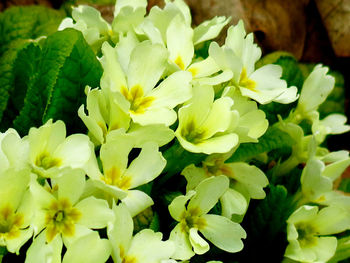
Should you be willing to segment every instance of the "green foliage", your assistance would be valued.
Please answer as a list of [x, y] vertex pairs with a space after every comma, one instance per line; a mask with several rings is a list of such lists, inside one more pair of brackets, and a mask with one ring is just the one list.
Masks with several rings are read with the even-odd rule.
[[295, 143], [293, 139], [286, 133], [277, 128], [278, 127], [271, 126], [264, 135], [260, 138], [258, 143], [249, 143], [241, 144], [234, 154], [225, 162], [233, 162], [246, 161], [262, 153], [269, 152], [273, 150], [285, 148], [290, 147]]
[[[16, 116], [13, 120], [13, 126], [23, 135], [27, 133], [30, 127], [39, 126], [51, 118], [55, 120], [59, 119], [63, 120], [70, 131], [78, 130], [80, 127], [76, 125], [80, 123], [76, 113], [79, 106], [85, 102], [85, 97], [84, 90], [86, 85], [93, 87], [97, 87], [102, 73], [102, 68], [95, 56], [93, 52], [84, 39], [81, 33], [72, 29], [65, 29], [67, 30], [57, 32], [49, 36], [45, 41], [41, 50], [37, 45], [33, 44], [22, 50], [21, 55], [14, 63], [15, 67], [12, 71], [13, 77], [16, 82], [14, 92], [11, 96], [11, 107], [6, 111], [7, 115], [6, 119]], [[2, 129], [6, 129], [5, 125], [7, 121], [1, 125]]]
[[250, 205], [248, 211], [242, 224], [247, 233], [247, 238], [245, 241], [245, 246], [243, 251], [238, 254], [240, 258], [239, 262], [281, 262], [287, 245], [286, 228], [287, 224], [286, 221], [294, 209], [291, 198], [288, 195], [287, 191], [284, 186], [279, 185], [275, 186], [270, 184], [266, 198], [260, 201], [253, 201]]
[[7, 251], [6, 247], [1, 247], [0, 245], [0, 263], [2, 262], [3, 257], [7, 252]]
[[345, 192], [350, 193], [350, 178], [346, 178], [342, 179], [342, 180], [338, 188], [338, 190], [344, 191]]
[[160, 228], [159, 216], [157, 212], [154, 212], [154, 214], [149, 226], [149, 228], [156, 232], [158, 232]]
[[19, 39], [36, 39], [42, 36], [46, 36], [57, 30], [58, 27], [61, 21], [64, 17], [64, 14], [56, 10], [48, 8], [41, 6], [30, 6], [28, 7], [13, 7], [8, 9], [4, 12], [0, 14], [0, 56], [7, 50], [12, 47], [12, 41]]
[[26, 47], [29, 43], [28, 41], [20, 39], [20, 40], [13, 41], [11, 48], [5, 53], [0, 57], [0, 120], [2, 119], [3, 111], [6, 109], [10, 94], [10, 93], [13, 88], [14, 76], [13, 74], [14, 64], [18, 56], [19, 51]]

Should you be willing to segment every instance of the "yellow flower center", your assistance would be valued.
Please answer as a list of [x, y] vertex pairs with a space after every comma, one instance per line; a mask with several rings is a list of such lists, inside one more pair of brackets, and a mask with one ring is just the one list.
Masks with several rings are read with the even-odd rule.
[[184, 211], [183, 214], [181, 216], [180, 222], [181, 226], [181, 230], [184, 232], [188, 232], [191, 228], [203, 229], [206, 225], [206, 223], [205, 219], [201, 218], [200, 215], [200, 209], [197, 207]]
[[239, 86], [241, 86], [255, 92], [259, 92], [255, 89], [256, 85], [256, 82], [248, 78], [246, 69], [244, 68], [243, 67], [240, 77]]
[[105, 172], [104, 176], [101, 177], [102, 180], [107, 184], [119, 187], [121, 189], [126, 190], [130, 188], [131, 182], [131, 177], [127, 176], [124, 176], [120, 170], [116, 167], [112, 167], [111, 169]]
[[194, 120], [190, 120], [181, 130], [181, 135], [189, 142], [194, 143], [192, 144], [197, 144], [203, 141], [206, 136], [206, 131], [201, 130], [196, 127], [197, 126]]
[[137, 259], [133, 256], [125, 255], [125, 251], [124, 247], [120, 245], [119, 247], [120, 251], [120, 258], [122, 259], [122, 263], [137, 263]]
[[184, 62], [183, 61], [180, 55], [175, 59], [174, 63], [182, 70], [186, 69], [185, 68]]
[[2, 238], [6, 239], [10, 239], [17, 238], [20, 234], [20, 227], [22, 226], [23, 222], [23, 215], [20, 213], [15, 213], [14, 209], [9, 205], [4, 205], [0, 210], [0, 241]]
[[151, 105], [154, 100], [154, 97], [149, 96], [145, 97], [144, 94], [142, 87], [140, 85], [136, 85], [129, 90], [125, 87], [124, 86], [121, 88], [121, 92], [124, 97], [130, 102], [130, 112], [134, 113], [135, 114], [140, 114], [144, 113], [147, 108]]
[[35, 165], [39, 167], [41, 167], [46, 170], [53, 167], [58, 167], [60, 166], [62, 162], [60, 159], [51, 157], [48, 152], [45, 151], [38, 155], [35, 161]]
[[298, 240], [300, 244], [301, 247], [311, 247], [317, 244], [318, 233], [316, 229], [311, 225], [306, 223], [299, 223], [294, 226], [296, 227], [298, 234]]
[[47, 242], [51, 242], [57, 234], [62, 234], [66, 236], [73, 236], [75, 232], [75, 223], [80, 219], [81, 215], [80, 211], [72, 206], [72, 205], [68, 199], [64, 198], [65, 199], [56, 200], [51, 203], [48, 208], [46, 214], [45, 218], [46, 232], [46, 236]]

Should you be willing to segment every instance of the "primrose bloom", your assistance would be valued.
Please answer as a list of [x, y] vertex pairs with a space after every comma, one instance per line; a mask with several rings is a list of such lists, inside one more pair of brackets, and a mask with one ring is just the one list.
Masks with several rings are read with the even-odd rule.
[[233, 103], [232, 99], [226, 97], [220, 98], [214, 101], [214, 89], [210, 86], [195, 86], [193, 89], [193, 97], [188, 103], [179, 109], [179, 125], [175, 133], [176, 136], [183, 148], [191, 152], [200, 153], [200, 152], [208, 154], [215, 153], [222, 153], [227, 152], [233, 148], [238, 142], [238, 137], [236, 134], [232, 133], [225, 134], [229, 127], [232, 120], [232, 116], [231, 107]]
[[87, 136], [82, 134], [73, 134], [66, 138], [66, 131], [64, 121], [56, 121], [54, 124], [50, 119], [46, 124], [38, 128], [30, 128], [27, 139], [29, 143], [29, 162], [32, 168], [32, 172], [42, 177], [56, 177], [71, 169], [75, 169], [78, 168], [86, 170], [88, 165], [95, 158], [94, 151], [94, 147]]
[[346, 125], [347, 119], [348, 118], [344, 115], [340, 114], [330, 114], [325, 118], [321, 120], [318, 119], [318, 118], [314, 120], [312, 127], [312, 131], [315, 136], [317, 141], [321, 143], [325, 140], [326, 136], [330, 134], [341, 134], [350, 131], [350, 125]]
[[245, 213], [250, 199], [262, 199], [266, 196], [263, 188], [268, 185], [268, 180], [263, 172], [256, 166], [241, 162], [224, 163], [230, 157], [232, 153], [231, 152], [227, 154], [214, 154], [210, 156], [204, 161], [202, 167], [197, 167], [192, 164], [188, 166], [182, 171], [182, 175], [184, 175], [187, 181], [186, 191], [193, 190], [201, 182], [209, 177], [223, 175], [230, 179], [230, 186], [224, 194], [220, 198], [222, 210], [222, 215], [231, 219], [233, 214], [242, 215]]
[[[112, 35], [111, 27], [108, 22], [103, 19], [99, 11], [92, 7], [85, 5], [80, 5], [72, 9], [72, 18], [67, 18], [63, 19], [58, 29], [59, 30], [63, 30], [66, 28], [73, 28], [77, 30], [81, 31], [88, 44], [97, 52], [101, 46], [102, 42], [107, 41]], [[73, 24], [73, 18], [77, 22]]]
[[254, 42], [254, 38], [252, 33], [247, 35], [244, 28], [243, 21], [239, 21], [237, 25], [228, 29], [227, 36], [224, 47], [219, 47], [217, 43], [213, 42], [209, 48], [209, 55], [212, 57], [222, 70], [230, 70], [233, 74], [231, 81], [234, 86], [240, 89], [242, 95], [250, 98], [262, 104], [266, 104], [273, 101], [286, 104], [294, 101], [298, 98], [297, 93], [297, 88], [293, 86], [294, 87], [287, 88], [287, 82], [281, 79], [282, 73], [282, 68], [277, 65], [266, 65], [256, 70], [255, 69], [255, 64], [261, 56], [261, 50]]
[[[327, 204], [328, 205], [330, 204], [350, 207], [350, 199], [348, 196], [344, 196], [337, 192], [333, 191], [333, 182], [339, 178], [344, 171], [350, 164], [350, 159], [347, 155], [338, 160], [326, 165], [325, 165], [323, 161], [319, 160], [314, 157], [309, 160], [303, 170], [301, 177], [301, 185], [302, 189], [303, 197], [306, 201], [323, 204], [323, 205]], [[338, 204], [336, 203], [341, 202]]]
[[205, 41], [217, 37], [221, 30], [231, 20], [224, 17], [216, 17], [209, 21], [204, 22], [194, 29], [191, 26], [191, 17], [189, 7], [181, 0], [167, 1], [164, 9], [154, 6], [140, 27], [151, 41], [154, 44], [158, 43], [166, 47], [169, 52], [168, 62], [169, 66], [168, 71], [171, 72], [182, 70], [186, 70], [192, 73], [194, 79], [208, 82], [209, 79], [213, 82], [212, 85], [229, 80], [231, 74], [227, 80], [227, 73], [211, 78], [205, 79], [205, 78], [219, 71], [220, 69], [211, 57], [201, 60], [194, 61], [194, 56], [195, 46]]
[[256, 102], [249, 99], [249, 98], [242, 96], [236, 88], [232, 86], [227, 86], [224, 90], [222, 94], [222, 98], [226, 96], [231, 98], [234, 102], [233, 106], [231, 107], [233, 116], [228, 132], [233, 132], [239, 136], [239, 143], [254, 142], [258, 142], [258, 138], [262, 136], [266, 131], [269, 125], [266, 115], [263, 110], [259, 110]]
[[130, 152], [133, 148], [133, 142], [122, 136], [114, 139], [101, 146], [100, 154], [103, 170], [103, 174], [99, 172], [90, 176], [91, 180], [91, 184], [104, 192], [114, 199], [121, 199], [122, 203], [126, 205], [132, 216], [134, 216], [153, 204], [153, 200], [147, 194], [142, 191], [132, 189], [147, 183], [153, 180], [159, 175], [166, 165], [166, 161], [158, 150], [157, 144], [153, 142], [146, 142], [141, 148], [140, 154], [128, 165], [128, 157]]
[[21, 247], [33, 234], [33, 230], [30, 226], [33, 213], [32, 204], [32, 200], [30, 194], [27, 190], [29, 183], [30, 175], [29, 177], [30, 171], [26, 169], [18, 171], [12, 168], [0, 173], [0, 246], [5, 247], [9, 252], [18, 254]]
[[214, 206], [229, 187], [229, 181], [226, 176], [209, 177], [202, 181], [195, 189], [190, 191], [184, 196], [179, 196], [175, 198], [169, 206], [169, 212], [174, 219], [179, 222], [171, 232], [169, 239], [175, 242], [176, 248], [175, 253], [171, 258], [185, 260], [189, 259], [195, 254], [205, 254], [209, 249], [209, 244], [198, 233], [199, 230], [202, 235], [216, 246], [223, 250], [230, 252], [238, 252], [244, 247], [241, 239], [247, 237], [244, 229], [238, 224], [225, 217], [212, 214], [207, 214]]
[[34, 240], [27, 253], [27, 262], [38, 262], [41, 254], [41, 250], [45, 251], [49, 250], [53, 253], [52, 258], [61, 257], [63, 241], [67, 248], [79, 238], [92, 232], [92, 229], [100, 229], [106, 227], [108, 222], [113, 221], [113, 214], [108, 205], [107, 201], [90, 196], [86, 198], [81, 199], [85, 184], [85, 173], [81, 170], [77, 169], [51, 180], [51, 187], [48, 183], [43, 187], [33, 180], [30, 185], [30, 189], [35, 201], [35, 216], [32, 222], [35, 234], [39, 234]]
[[133, 221], [128, 209], [122, 205], [116, 206], [114, 204], [113, 209], [115, 217], [114, 221], [108, 225], [107, 234], [112, 248], [112, 252], [111, 254], [114, 262], [133, 263], [160, 263], [167, 262], [174, 252], [175, 248], [172, 241], [162, 241], [162, 233], [156, 233], [152, 230], [148, 229], [144, 229], [133, 236]]
[[168, 126], [174, 123], [177, 119], [176, 112], [172, 109], [176, 106], [190, 99], [192, 95], [190, 82], [193, 76], [188, 72], [181, 71], [173, 73], [157, 85], [163, 74], [166, 67], [167, 50], [159, 44], [152, 45], [149, 41], [145, 41], [137, 44], [131, 53], [130, 58], [126, 58], [118, 55], [117, 50], [113, 48], [107, 43], [102, 46], [103, 58], [100, 60], [104, 69], [104, 74], [101, 81], [102, 88], [109, 88], [113, 91], [116, 91], [123, 95], [127, 107], [127, 111], [130, 115], [133, 121], [141, 125], [156, 124], [163, 124]]
[[89, 130], [89, 136], [96, 145], [99, 145], [105, 143], [107, 137], [115, 136], [113, 134], [119, 134], [123, 131], [126, 132], [126, 136], [132, 138], [136, 145], [140, 145], [147, 141], [156, 141], [160, 147], [171, 141], [174, 137], [173, 131], [163, 124], [157, 124], [142, 126], [131, 122], [131, 119], [128, 113], [128, 106], [122, 95], [118, 92], [113, 92], [108, 89], [96, 89], [90, 90], [89, 88], [86, 90], [87, 94], [87, 105], [88, 115], [85, 114], [83, 105], [79, 108], [78, 113], [79, 116], [83, 121]]
[[335, 79], [331, 75], [327, 75], [328, 67], [323, 67], [319, 63], [313, 70], [304, 82], [299, 98], [297, 107], [294, 113], [294, 118], [298, 123], [303, 119], [308, 119], [313, 120], [318, 117], [317, 108], [318, 110], [319, 105], [323, 103], [334, 88]]
[[10, 128], [5, 132], [0, 134], [0, 174], [10, 168], [12, 168], [16, 170], [20, 170], [24, 169], [29, 168], [28, 163], [28, 143], [25, 139], [21, 139], [16, 130]]
[[327, 262], [335, 253], [337, 245], [337, 238], [330, 235], [342, 232], [350, 228], [349, 212], [337, 207], [327, 207], [320, 210], [315, 206], [302, 206], [295, 211], [289, 218], [288, 221], [287, 232], [289, 244], [286, 249], [285, 253], [285, 257], [301, 262]]
[[72, 9], [72, 18], [65, 18], [61, 23], [58, 30], [63, 30], [66, 28], [73, 28], [82, 32], [87, 42], [93, 49], [96, 52], [100, 51], [101, 46], [103, 42], [111, 40], [115, 43], [119, 41], [119, 33], [123, 34], [129, 31], [137, 31], [137, 27], [143, 20], [146, 11], [147, 1], [145, 0], [127, 0], [129, 1], [118, 0], [115, 5], [113, 22], [111, 26], [105, 19], [103, 19], [100, 12], [94, 8], [86, 5], [80, 5]]

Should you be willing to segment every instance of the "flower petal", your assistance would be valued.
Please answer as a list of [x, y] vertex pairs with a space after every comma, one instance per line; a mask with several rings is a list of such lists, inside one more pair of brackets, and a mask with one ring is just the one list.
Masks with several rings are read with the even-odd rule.
[[128, 193], [127, 197], [126, 197], [122, 199], [122, 203], [126, 206], [132, 217], [133, 217], [152, 205], [154, 204], [152, 198], [145, 193], [141, 191], [137, 190], [129, 190]]
[[189, 190], [185, 196], [183, 195], [178, 196], [172, 200], [172, 201], [168, 208], [170, 214], [175, 220], [180, 221], [181, 219], [182, 214], [185, 212], [186, 208], [186, 204], [190, 198], [195, 195], [195, 191]]
[[188, 234], [184, 231], [182, 229], [181, 224], [177, 224], [175, 228], [171, 231], [170, 235], [169, 240], [173, 241], [175, 245], [175, 251], [173, 255], [172, 254], [172, 258], [180, 260], [187, 260], [191, 258], [191, 257], [196, 254], [192, 251], [192, 246], [189, 239]]
[[225, 193], [229, 186], [229, 179], [225, 176], [217, 176], [215, 177], [211, 177], [202, 181], [195, 189], [196, 193], [190, 201], [188, 205], [187, 210], [194, 209], [198, 209], [200, 210], [198, 214], [201, 215], [208, 213], [212, 207], [216, 204], [221, 196]]
[[108, 223], [114, 220], [114, 217], [112, 212], [109, 208], [107, 201], [101, 199], [97, 199], [91, 196], [79, 202], [75, 207], [77, 209], [81, 212], [81, 217], [78, 223], [87, 227], [92, 228], [102, 228], [106, 227]]
[[191, 228], [189, 232], [189, 239], [195, 253], [200, 255], [206, 253], [209, 249], [209, 245], [198, 233], [198, 229], [194, 228]]
[[107, 230], [107, 234], [112, 246], [112, 257], [115, 262], [120, 262], [121, 252], [120, 250], [128, 251], [132, 237], [133, 229], [133, 221], [131, 216], [127, 208], [123, 204], [116, 206], [114, 203], [113, 207], [113, 211], [115, 219], [114, 221], [108, 224]]
[[164, 168], [166, 164], [166, 160], [163, 157], [161, 153], [158, 149], [158, 145], [153, 142], [146, 142], [141, 149], [141, 152], [137, 158], [133, 160], [124, 175], [131, 177], [130, 188], [133, 188], [147, 183], [151, 181], [157, 177], [161, 172]]
[[190, 81], [192, 80], [191, 73], [183, 71], [179, 71], [174, 73], [169, 76], [163, 81], [157, 87], [151, 91], [149, 95], [155, 98], [155, 100], [151, 106], [152, 107], [166, 107], [172, 110], [176, 106], [190, 99], [192, 95], [192, 91]]
[[61, 263], [61, 253], [63, 245], [60, 235], [57, 235], [50, 243], [46, 243], [46, 231], [43, 231], [39, 236], [35, 238], [31, 245], [28, 249], [26, 255], [25, 263], [45, 263], [49, 262], [54, 263]]
[[245, 213], [248, 207], [248, 203], [244, 196], [239, 192], [233, 189], [229, 188], [222, 196], [220, 199], [221, 204], [222, 208], [222, 215], [227, 218], [232, 219], [231, 218], [233, 214], [242, 215]]
[[136, 46], [131, 55], [127, 76], [128, 76], [128, 86], [130, 90], [133, 87], [138, 85], [142, 87], [143, 93], [147, 95], [156, 85], [163, 73], [166, 67], [167, 51], [163, 46], [156, 44], [152, 45], [149, 41], [145, 41]]
[[174, 17], [170, 23], [166, 33], [167, 41], [167, 47], [169, 51], [169, 60], [175, 64], [181, 70], [185, 70], [191, 62], [194, 54], [194, 48], [192, 39], [193, 37], [193, 30], [190, 25], [186, 24], [182, 16], [180, 14]]
[[58, 198], [60, 199], [65, 198], [69, 199], [72, 204], [75, 204], [81, 196], [84, 189], [85, 183], [85, 172], [79, 169], [75, 169], [59, 177], [54, 180], [58, 187]]
[[111, 249], [109, 241], [105, 239], [100, 239], [100, 238], [97, 232], [93, 231], [93, 232], [80, 238], [73, 243], [67, 250], [63, 258], [63, 263], [102, 263], [106, 262], [109, 257]]
[[246, 237], [246, 233], [242, 227], [238, 224], [225, 217], [214, 215], [208, 214], [201, 217], [206, 221], [206, 226], [201, 229], [200, 230], [203, 235], [216, 246], [221, 249], [232, 253], [237, 252], [243, 249], [243, 243], [241, 239]]
[[175, 250], [175, 246], [173, 242], [169, 240], [167, 241], [162, 241], [162, 233], [156, 233], [149, 229], [144, 229], [136, 234], [133, 238], [129, 249], [126, 255], [137, 258], [140, 262], [145, 263], [150, 263], [161, 262], [171, 257]]

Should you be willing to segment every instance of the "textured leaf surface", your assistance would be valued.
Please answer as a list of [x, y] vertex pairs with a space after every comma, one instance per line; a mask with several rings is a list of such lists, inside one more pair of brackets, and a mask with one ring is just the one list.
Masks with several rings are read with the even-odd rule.
[[3, 111], [6, 109], [8, 101], [10, 95], [9, 94], [12, 87], [13, 81], [13, 65], [17, 57], [17, 54], [20, 49], [22, 49], [25, 44], [24, 41], [20, 40], [13, 44], [12, 48], [0, 57], [0, 120], [2, 119]]
[[55, 120], [60, 119], [64, 120], [67, 127], [74, 127], [77, 121], [79, 123], [77, 115], [77, 109], [85, 100], [84, 89], [86, 85], [93, 87], [98, 86], [102, 71], [101, 67], [93, 52], [84, 39], [81, 33], [72, 29], [66, 29], [66, 30], [55, 33], [48, 37], [43, 46], [40, 60], [37, 66], [36, 74], [30, 78], [26, 84], [27, 90], [22, 109], [14, 121], [14, 128], [18, 130], [21, 134], [26, 134], [30, 127], [39, 126], [51, 118]]
[[294, 141], [288, 134], [273, 126], [271, 126], [264, 135], [260, 138], [258, 143], [249, 143], [241, 144], [234, 154], [225, 162], [232, 162], [245, 161], [257, 156], [262, 153], [269, 152], [273, 150], [287, 147], [291, 147], [294, 143]]
[[64, 14], [56, 10], [48, 8], [41, 6], [28, 6], [26, 7], [13, 7], [8, 9], [4, 12], [0, 14], [0, 56], [8, 49], [11, 44], [11, 42], [17, 39], [36, 39], [42, 36], [46, 36], [55, 31], [56, 31], [61, 21], [64, 17]]
[[265, 199], [260, 201], [255, 201], [250, 204], [248, 211], [243, 222], [243, 226], [247, 233], [244, 250], [240, 254], [241, 260], [238, 262], [282, 262], [285, 249], [288, 244], [286, 234], [286, 221], [294, 209], [290, 198], [287, 193], [287, 191], [282, 185], [270, 185]]

